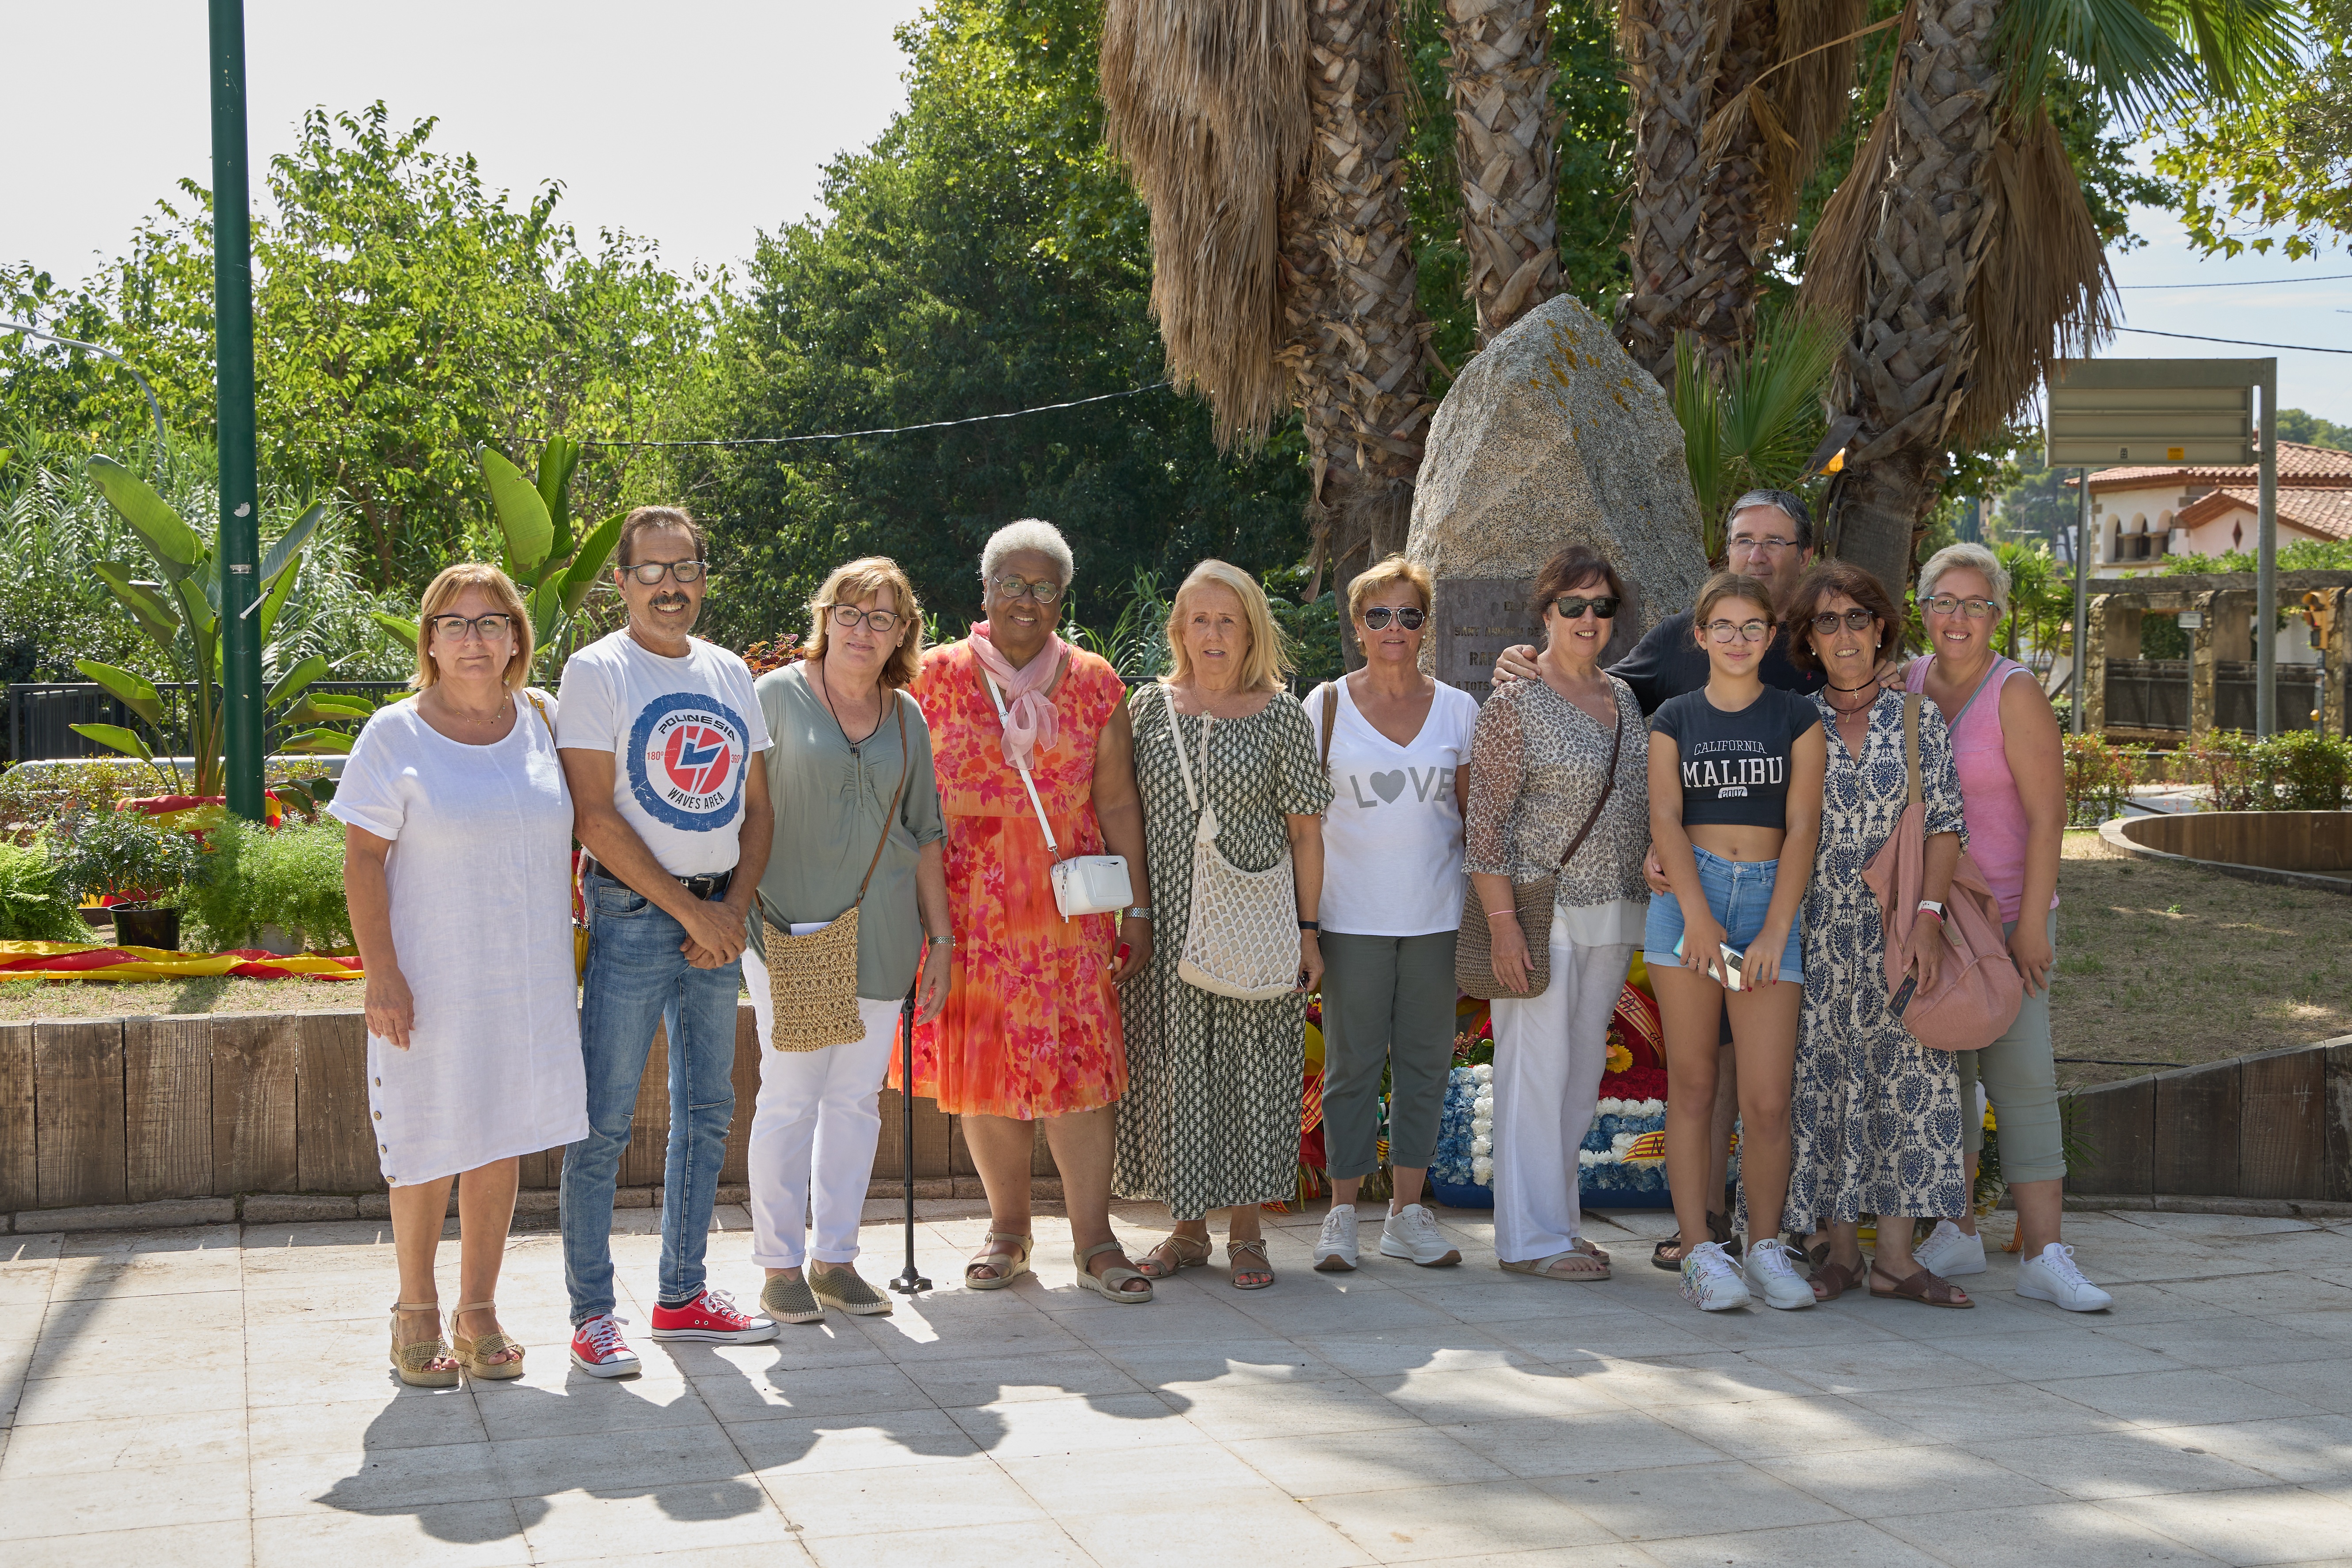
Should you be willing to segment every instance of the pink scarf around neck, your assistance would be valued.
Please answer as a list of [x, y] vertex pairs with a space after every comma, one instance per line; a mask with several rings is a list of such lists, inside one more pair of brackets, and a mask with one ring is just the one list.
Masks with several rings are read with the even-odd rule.
[[1066, 647], [1055, 633], [1048, 633], [1044, 648], [1024, 666], [1016, 669], [994, 646], [987, 621], [973, 625], [970, 645], [983, 669], [1002, 691], [1006, 711], [1002, 746], [1007, 762], [1017, 768], [1032, 768], [1038, 749], [1051, 750], [1057, 741], [1058, 713], [1044, 689], [1050, 685], [1061, 665]]

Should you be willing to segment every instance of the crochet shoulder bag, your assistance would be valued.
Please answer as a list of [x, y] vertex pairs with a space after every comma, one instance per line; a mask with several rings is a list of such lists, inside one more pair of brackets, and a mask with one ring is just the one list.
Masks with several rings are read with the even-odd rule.
[[1207, 798], [1213, 717], [1202, 716], [1202, 779], [1196, 791], [1171, 692], [1162, 685], [1170, 732], [1189, 803], [1196, 814], [1192, 884], [1186, 935], [1178, 968], [1179, 978], [1199, 988], [1241, 1000], [1267, 1000], [1295, 992], [1297, 984], [1299, 943], [1293, 863], [1286, 847], [1277, 863], [1263, 871], [1243, 871], [1223, 856], [1216, 842], [1220, 829], [1213, 803]]

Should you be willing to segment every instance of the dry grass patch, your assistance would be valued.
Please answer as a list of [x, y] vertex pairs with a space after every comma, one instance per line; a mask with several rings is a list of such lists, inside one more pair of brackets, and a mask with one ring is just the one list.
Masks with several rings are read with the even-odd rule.
[[213, 976], [173, 980], [119, 981], [81, 980], [63, 981], [18, 980], [0, 982], [0, 1021], [13, 1022], [41, 1018], [82, 1018], [131, 1016], [266, 1013], [357, 1009], [362, 1005], [363, 984], [354, 981], [295, 977], [273, 980]]
[[[2061, 871], [2057, 977], [2053, 988], [2053, 1035], [2059, 1058], [2095, 1058], [2183, 1066], [2352, 1033], [2352, 899], [2331, 893], [2267, 886], [2187, 866], [2141, 859], [2115, 850], [2088, 830], [2067, 833]], [[2137, 1076], [2152, 1068], [2072, 1064], [2060, 1061], [2061, 1086], [2076, 1087]]]

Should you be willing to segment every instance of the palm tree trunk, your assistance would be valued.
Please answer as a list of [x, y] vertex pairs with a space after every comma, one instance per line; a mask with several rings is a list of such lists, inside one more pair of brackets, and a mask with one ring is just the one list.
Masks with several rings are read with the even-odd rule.
[[1987, 181], [1991, 177], [2001, 71], [1991, 45], [2000, 12], [1997, 0], [1916, 0], [1903, 29], [1887, 110], [1820, 226], [1807, 272], [1843, 275], [1861, 294], [1834, 399], [1843, 407], [1847, 458], [1833, 499], [1829, 531], [1840, 555], [1863, 566], [1899, 593], [1942, 476], [1944, 445], [1973, 387], [1981, 326], [1971, 315], [1972, 293], [1997, 226], [1989, 219]]
[[1457, 132], [1456, 159], [1465, 208], [1461, 228], [1468, 262], [1467, 291], [1477, 310], [1479, 341], [1482, 344], [1563, 287], [1558, 255], [1555, 138], [1549, 93], [1557, 72], [1549, 58], [1549, 0], [1446, 0], [1447, 72]]
[[1313, 153], [1306, 190], [1295, 192], [1282, 205], [1285, 309], [1291, 338], [1284, 352], [1302, 415], [1314, 476], [1316, 559], [1340, 591], [1368, 562], [1402, 547], [1433, 405], [1425, 395], [1424, 364], [1430, 324], [1419, 307], [1401, 153], [1407, 129], [1404, 68], [1395, 42], [1396, 0], [1306, 0]]
[[1704, 0], [1624, 0], [1620, 11], [1620, 48], [1631, 93], [1635, 172], [1626, 250], [1631, 265], [1630, 292], [1619, 315], [1618, 338], [1630, 355], [1665, 385], [1672, 386], [1675, 332], [1696, 326], [1695, 312], [1702, 284], [1698, 243], [1708, 193], [1699, 142], [1710, 106], [1717, 60], [1711, 45], [1710, 7]]
[[[1688, 263], [1692, 287], [1675, 324], [1695, 332], [1708, 360], [1720, 369], [1750, 340], [1754, 330], [1759, 258], [1766, 246], [1763, 132], [1751, 112], [1734, 119], [1720, 151], [1702, 144], [1703, 206]], [[1734, 0], [1717, 52], [1715, 77], [1706, 98], [1710, 119], [1748, 91], [1771, 58], [1780, 25], [1777, 0]]]

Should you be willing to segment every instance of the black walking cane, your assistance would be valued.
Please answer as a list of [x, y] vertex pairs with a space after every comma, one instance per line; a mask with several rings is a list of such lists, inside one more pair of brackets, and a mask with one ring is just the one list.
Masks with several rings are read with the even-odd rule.
[[902, 1143], [904, 1161], [905, 1266], [900, 1275], [889, 1282], [889, 1289], [910, 1296], [931, 1289], [931, 1282], [919, 1273], [915, 1260], [914, 1157], [912, 1142], [914, 1058], [912, 1038], [920, 972], [902, 1005]]

